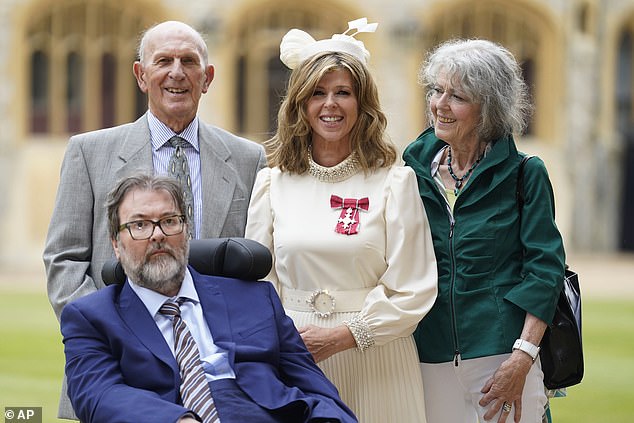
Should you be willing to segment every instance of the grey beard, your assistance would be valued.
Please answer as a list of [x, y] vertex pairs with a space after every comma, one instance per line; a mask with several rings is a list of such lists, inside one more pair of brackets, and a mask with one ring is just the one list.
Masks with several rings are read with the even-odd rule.
[[[151, 261], [146, 259], [141, 263], [135, 263], [130, 259], [122, 255], [120, 260], [124, 270], [131, 280], [138, 285], [162, 294], [167, 295], [171, 292], [177, 292], [180, 288], [185, 276], [186, 266], [186, 260], [189, 251], [188, 244], [185, 248], [183, 257], [174, 257], [170, 255], [165, 255]], [[178, 250], [171, 253], [178, 254]]]
[[154, 262], [145, 262], [138, 269], [135, 280], [138, 285], [164, 294], [168, 292], [178, 291], [185, 275], [185, 266], [183, 266], [174, 258], [170, 256], [168, 257], [162, 257]]

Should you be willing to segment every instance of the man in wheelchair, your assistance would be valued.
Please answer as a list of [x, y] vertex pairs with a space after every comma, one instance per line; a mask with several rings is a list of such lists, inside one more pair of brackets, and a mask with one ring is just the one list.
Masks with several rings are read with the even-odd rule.
[[267, 274], [271, 265], [270, 251], [256, 242], [238, 238], [193, 241], [190, 248], [182, 191], [178, 182], [167, 177], [139, 174], [123, 179], [110, 193], [106, 202], [110, 236], [118, 261], [105, 265], [102, 275], [110, 286], [68, 304], [61, 314], [61, 327], [65, 349], [68, 391], [74, 410], [83, 422], [271, 422], [356, 422], [354, 415], [340, 399], [337, 391], [315, 364], [291, 321], [286, 314], [271, 283], [255, 281]]

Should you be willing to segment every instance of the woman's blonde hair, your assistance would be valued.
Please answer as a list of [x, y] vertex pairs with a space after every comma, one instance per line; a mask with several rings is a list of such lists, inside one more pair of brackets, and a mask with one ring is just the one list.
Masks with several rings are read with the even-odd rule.
[[354, 57], [343, 52], [324, 52], [308, 59], [295, 68], [291, 73], [286, 94], [278, 114], [278, 127], [274, 136], [266, 142], [270, 167], [278, 166], [282, 171], [301, 174], [309, 169], [308, 154], [311, 142], [312, 130], [306, 112], [306, 106], [323, 76], [329, 72], [339, 69], [347, 69], [352, 77], [354, 90], [358, 101], [358, 118], [350, 134], [351, 150], [357, 153], [359, 162], [364, 171], [392, 165], [396, 159], [396, 149], [387, 138], [386, 131], [387, 120], [381, 109], [376, 85], [367, 67]]

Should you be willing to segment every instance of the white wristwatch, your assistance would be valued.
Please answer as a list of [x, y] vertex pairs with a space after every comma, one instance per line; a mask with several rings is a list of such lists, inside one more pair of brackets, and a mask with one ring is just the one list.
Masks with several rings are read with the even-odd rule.
[[532, 359], [534, 363], [540, 351], [540, 347], [533, 344], [525, 340], [521, 339], [517, 339], [513, 346], [513, 351], [518, 349], [528, 354]]

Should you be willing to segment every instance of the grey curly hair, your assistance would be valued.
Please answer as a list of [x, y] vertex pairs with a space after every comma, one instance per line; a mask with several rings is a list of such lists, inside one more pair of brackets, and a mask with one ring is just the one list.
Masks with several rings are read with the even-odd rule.
[[507, 135], [524, 133], [533, 111], [527, 86], [523, 78], [521, 67], [511, 52], [499, 44], [484, 39], [454, 39], [442, 43], [428, 54], [419, 71], [418, 82], [426, 88], [428, 104], [439, 75], [443, 74], [453, 85], [458, 86], [469, 96], [469, 100], [481, 106], [481, 116], [477, 131], [481, 140], [491, 141]]

